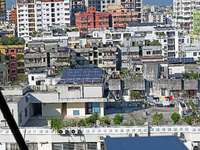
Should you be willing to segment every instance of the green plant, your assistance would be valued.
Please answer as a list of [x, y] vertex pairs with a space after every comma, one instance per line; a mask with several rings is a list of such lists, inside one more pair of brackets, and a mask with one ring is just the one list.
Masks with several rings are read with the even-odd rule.
[[165, 124], [168, 125], [168, 121], [165, 121]]
[[116, 114], [118, 115], [114, 115], [116, 116], [113, 118], [114, 125], [122, 124], [120, 123], [123, 121], [124, 115]]
[[139, 121], [138, 117], [129, 111], [126, 111], [126, 112], [131, 118], [130, 125], [134, 125], [134, 122], [138, 122]]
[[106, 125], [104, 124], [110, 125], [111, 121], [109, 118], [110, 117], [106, 115], [103, 117], [99, 118], [100, 125]]
[[172, 112], [171, 119], [173, 120], [174, 124], [178, 123], [178, 122], [180, 119], [180, 115], [178, 113], [174, 112], [173, 114]]
[[74, 31], [77, 32], [79, 31], [79, 28], [74, 28]]
[[70, 63], [71, 60], [69, 59], [64, 59], [62, 60], [55, 60], [55, 62], [66, 62]]
[[66, 127], [76, 127], [77, 123], [74, 119], [71, 119], [71, 120], [63, 122], [63, 126]]
[[197, 71], [195, 74], [193, 70], [191, 70], [191, 73], [187, 72], [186, 71], [184, 75], [183, 73], [183, 77], [186, 79], [197, 79], [199, 75]]
[[14, 81], [12, 84], [12, 86], [16, 86], [20, 85], [19, 81]]
[[116, 43], [121, 47], [122, 46], [120, 42]]
[[191, 125], [192, 125], [195, 119], [195, 117], [193, 116], [188, 116], [184, 117], [183, 115], [183, 120], [186, 124]]
[[154, 40], [151, 42], [150, 41], [150, 46], [161, 46], [161, 45], [158, 41]]
[[45, 121], [49, 121], [50, 119], [51, 123], [50, 121], [51, 129], [52, 129], [56, 130], [58, 132], [63, 126], [63, 120], [60, 118], [50, 118]]
[[110, 34], [108, 33], [106, 33], [106, 36], [110, 36]]
[[99, 117], [98, 112], [94, 112], [91, 116], [85, 119], [85, 123], [89, 126], [94, 125], [96, 123], [96, 119], [97, 121]]
[[85, 120], [81, 119], [78, 123], [78, 125], [77, 123], [78, 127], [82, 126], [86, 126]]
[[200, 123], [200, 117], [199, 115], [198, 120]]
[[162, 123], [163, 118], [163, 114], [161, 114], [163, 113], [159, 114], [156, 112], [152, 117], [152, 123], [155, 125], [161, 125]]
[[140, 92], [138, 91], [130, 91], [130, 96], [134, 99], [136, 100], [140, 94]]
[[124, 123], [123, 126], [129, 126], [129, 124], [128, 123]]
[[17, 54], [17, 59], [16, 57], [17, 60], [24, 59], [24, 55], [22, 54]]

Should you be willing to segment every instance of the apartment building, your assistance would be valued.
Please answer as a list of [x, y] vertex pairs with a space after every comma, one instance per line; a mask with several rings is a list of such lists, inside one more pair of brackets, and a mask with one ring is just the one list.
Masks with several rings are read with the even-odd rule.
[[7, 22], [5, 22], [1, 24], [0, 27], [1, 30], [0, 35], [1, 39], [3, 35], [7, 35], [9, 37], [15, 36], [14, 37], [16, 36], [16, 24], [13, 23], [11, 24]]
[[34, 31], [38, 31], [40, 29], [48, 29], [53, 26], [56, 25], [64, 26], [70, 24], [70, 19], [69, 2], [68, 0], [54, 1], [53, 2], [49, 1], [40, 1], [36, 0], [24, 1], [18, 0], [17, 3], [17, 12], [18, 16], [17, 20], [18, 30], [18, 36], [21, 37], [25, 38], [27, 41]]
[[180, 29], [184, 31], [186, 30], [187, 31], [193, 31], [193, 10], [200, 8], [200, 1], [198, 0], [173, 0], [173, 18], [174, 16], [173, 22], [173, 26]]
[[48, 68], [50, 67], [55, 69], [64, 68], [65, 68], [70, 65], [70, 52], [68, 47], [67, 44], [68, 37], [52, 37], [54, 36], [48, 37], [48, 35], [45, 39], [45, 37], [36, 38], [38, 37], [32, 38], [32, 40], [27, 43], [28, 47], [27, 46], [26, 52], [24, 56], [25, 61], [25, 65], [26, 69], [30, 70], [31, 69]]
[[87, 13], [77, 13], [75, 14], [76, 18], [76, 26], [80, 27], [79, 28], [79, 32], [80, 30], [84, 35], [84, 33], [88, 33], [88, 28], [108, 28], [109, 26], [109, 15], [111, 15], [107, 12], [99, 13], [96, 12], [96, 7], [88, 7], [87, 9]]
[[5, 64], [8, 68], [8, 80], [14, 81], [17, 80], [17, 76], [20, 74], [24, 74], [25, 73], [24, 62], [24, 45], [2, 45], [0, 46], [1, 56], [1, 62]]
[[108, 12], [96, 12], [96, 8], [94, 7], [88, 7], [87, 9], [87, 13], [79, 13], [75, 14], [76, 18], [76, 26], [78, 26], [80, 31], [84, 34], [84, 33], [88, 33], [88, 28], [106, 28], [111, 27], [122, 28], [128, 26], [128, 23], [134, 23], [138, 21], [138, 12], [130, 12], [122, 6], [120, 5], [118, 6], [108, 6]]
[[139, 12], [130, 10], [121, 5], [116, 5], [118, 6], [108, 6], [108, 11], [111, 15], [111, 17], [112, 23], [109, 23], [113, 26], [112, 27], [120, 28], [128, 26], [129, 23], [138, 23], [139, 16]]
[[6, 0], [1, 0], [0, 3], [0, 21], [6, 21]]
[[166, 24], [166, 19], [164, 14], [158, 13], [149, 13], [148, 18], [148, 22], [151, 23], [161, 23]]
[[200, 13], [200, 10], [193, 10], [193, 32], [194, 34], [198, 34], [199, 36], [200, 30], [200, 25], [199, 27], [200, 19], [200, 15], [199, 17]]
[[[105, 70], [107, 70], [107, 72], [116, 71], [117, 63], [117, 48], [115, 47], [103, 47], [103, 45], [101, 42], [99, 45], [98, 40], [100, 43], [101, 39], [98, 39], [100, 40], [94, 38], [93, 40], [87, 40], [85, 46], [81, 47], [83, 48], [72, 49], [71, 56], [72, 54], [72, 61], [75, 63], [72, 63], [73, 66], [78, 69], [89, 68], [102, 68]], [[81, 39], [80, 39], [80, 40], [84, 41]]]
[[7, 8], [6, 11], [6, 21], [11, 21], [11, 8]]

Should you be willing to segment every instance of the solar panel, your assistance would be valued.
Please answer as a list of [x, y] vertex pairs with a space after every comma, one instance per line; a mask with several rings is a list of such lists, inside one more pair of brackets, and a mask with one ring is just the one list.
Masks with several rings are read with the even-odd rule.
[[60, 83], [75, 83], [73, 82], [78, 83], [76, 82], [86, 83], [101, 82], [102, 70], [101, 68], [96, 68], [94, 69], [74, 69], [64, 70], [61, 78]]

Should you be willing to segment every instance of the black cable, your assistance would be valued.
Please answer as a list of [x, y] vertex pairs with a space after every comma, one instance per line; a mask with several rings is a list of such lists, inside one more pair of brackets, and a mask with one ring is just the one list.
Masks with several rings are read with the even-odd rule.
[[16, 123], [11, 113], [6, 101], [5, 100], [0, 90], [0, 108], [12, 132], [16, 141], [17, 141], [18, 145], [21, 150], [28, 150], [28, 148], [22, 136]]

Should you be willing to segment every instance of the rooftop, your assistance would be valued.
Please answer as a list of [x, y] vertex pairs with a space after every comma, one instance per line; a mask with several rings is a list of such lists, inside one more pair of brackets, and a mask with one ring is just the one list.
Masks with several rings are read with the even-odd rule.
[[130, 27], [141, 26], [156, 26], [156, 24], [154, 23], [131, 23], [127, 25]]

